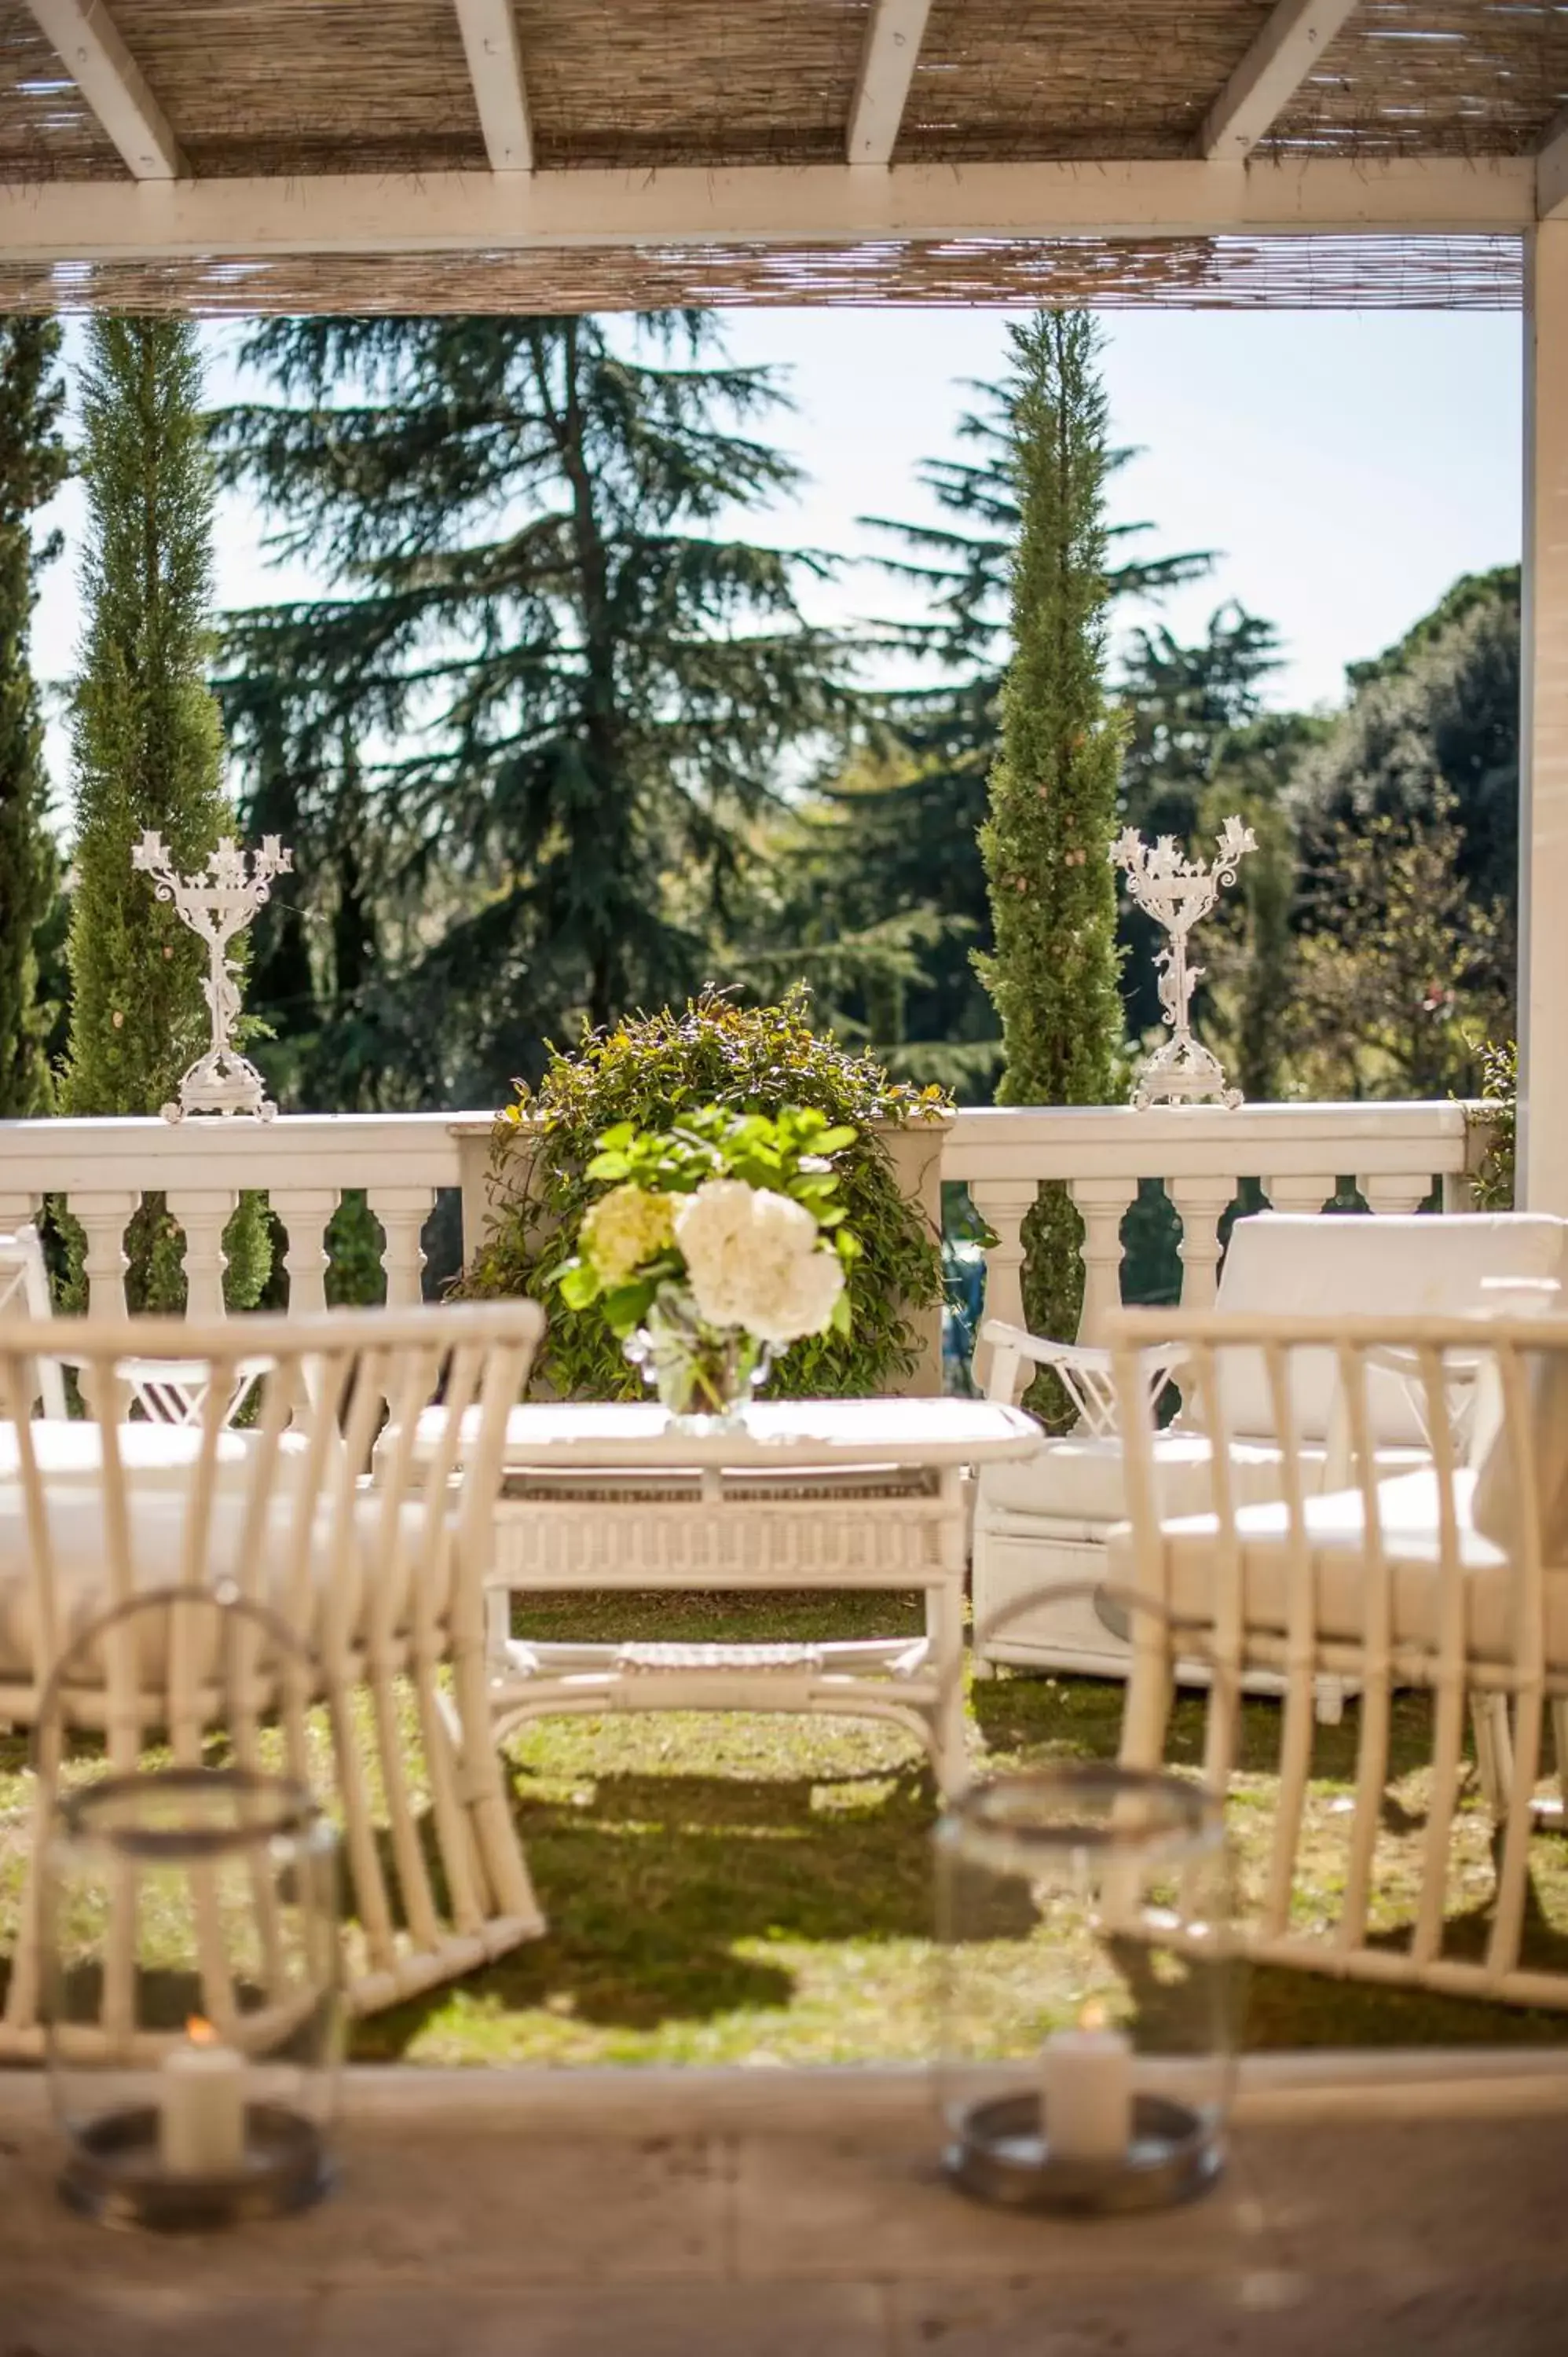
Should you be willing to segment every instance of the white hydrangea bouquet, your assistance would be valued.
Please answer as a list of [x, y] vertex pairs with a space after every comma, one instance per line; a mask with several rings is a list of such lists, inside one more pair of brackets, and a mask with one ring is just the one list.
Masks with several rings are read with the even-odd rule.
[[553, 1275], [563, 1298], [575, 1311], [596, 1304], [671, 1415], [736, 1421], [777, 1356], [803, 1337], [850, 1329], [844, 1272], [862, 1249], [839, 1203], [832, 1159], [857, 1134], [809, 1109], [785, 1109], [773, 1118], [714, 1106], [685, 1115], [666, 1132], [643, 1132], [628, 1122], [602, 1134], [585, 1176], [607, 1186], [581, 1219], [575, 1252]]

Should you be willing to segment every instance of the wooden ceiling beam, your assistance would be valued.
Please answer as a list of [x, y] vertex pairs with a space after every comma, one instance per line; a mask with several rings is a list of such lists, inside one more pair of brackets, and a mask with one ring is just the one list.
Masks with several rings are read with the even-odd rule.
[[134, 177], [142, 181], [166, 181], [187, 177], [188, 168], [171, 127], [102, 0], [27, 0], [32, 15], [59, 55], [68, 73]]
[[490, 168], [497, 173], [531, 172], [533, 167], [532, 144], [520, 41], [511, 0], [454, 0]]
[[847, 160], [851, 165], [889, 166], [896, 146], [932, 0], [876, 0], [867, 27], [847, 135]]
[[1540, 220], [1568, 220], [1568, 108], [1552, 124], [1536, 161], [1537, 209]]
[[1208, 161], [1242, 162], [1283, 114], [1359, 0], [1277, 0], [1277, 5], [1207, 115], [1199, 134], [1198, 153]]
[[1517, 234], [1536, 221], [1536, 159], [1330, 158], [1239, 166], [1187, 161], [897, 167], [876, 172], [852, 166], [388, 175], [124, 182], [0, 183], [0, 263], [322, 253], [446, 253], [660, 242], [689, 246], [814, 242], [847, 247], [866, 240], [982, 238], [1026, 241], [1067, 237], [1182, 238], [1218, 235]]

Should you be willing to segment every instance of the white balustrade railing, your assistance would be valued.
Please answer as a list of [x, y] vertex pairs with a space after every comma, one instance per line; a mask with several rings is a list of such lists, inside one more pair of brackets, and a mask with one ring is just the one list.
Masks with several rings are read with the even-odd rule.
[[1470, 1208], [1470, 1181], [1487, 1143], [1474, 1109], [1455, 1102], [1198, 1106], [963, 1110], [957, 1114], [942, 1157], [943, 1180], [961, 1181], [997, 1241], [988, 1253], [986, 1314], [1023, 1323], [1021, 1227], [1043, 1181], [1066, 1181], [1083, 1222], [1086, 1286], [1079, 1340], [1099, 1340], [1106, 1315], [1119, 1304], [1122, 1221], [1145, 1180], [1161, 1180], [1180, 1222], [1184, 1307], [1201, 1309], [1213, 1303], [1220, 1253], [1219, 1224], [1245, 1180], [1256, 1181], [1274, 1210], [1317, 1212], [1349, 1178], [1375, 1214], [1414, 1211], [1440, 1184], [1445, 1208]]
[[[1316, 1211], [1349, 1178], [1375, 1213], [1414, 1210], [1440, 1182], [1447, 1204], [1464, 1206], [1484, 1139], [1464, 1104], [1427, 1103], [1079, 1109], [966, 1109], [899, 1155], [908, 1185], [935, 1211], [938, 1151], [941, 1179], [961, 1182], [997, 1240], [988, 1255], [988, 1313], [1020, 1319], [1021, 1225], [1043, 1180], [1066, 1180], [1083, 1221], [1087, 1283], [1082, 1334], [1091, 1340], [1120, 1296], [1121, 1223], [1144, 1180], [1161, 1180], [1181, 1222], [1185, 1306], [1211, 1302], [1219, 1255], [1219, 1223], [1243, 1180], [1256, 1180], [1274, 1208]], [[326, 1230], [345, 1191], [362, 1189], [383, 1232], [388, 1298], [395, 1304], [418, 1300], [424, 1260], [422, 1231], [442, 1189], [461, 1189], [466, 1250], [482, 1232], [489, 1114], [282, 1115], [273, 1122], [76, 1119], [0, 1123], [0, 1229], [36, 1215], [45, 1195], [64, 1197], [86, 1232], [91, 1307], [103, 1313], [124, 1308], [124, 1228], [145, 1191], [163, 1191], [184, 1232], [190, 1309], [203, 1315], [221, 1310], [223, 1230], [242, 1189], [263, 1189], [285, 1233], [290, 1307], [319, 1308], [325, 1300]]]

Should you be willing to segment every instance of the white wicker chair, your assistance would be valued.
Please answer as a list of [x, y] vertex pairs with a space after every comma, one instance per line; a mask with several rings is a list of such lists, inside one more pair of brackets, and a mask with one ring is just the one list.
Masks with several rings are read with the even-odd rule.
[[[34, 1368], [52, 1336], [42, 1322], [0, 1323], [0, 1412], [15, 1468], [0, 1483], [0, 1718], [31, 1727], [52, 1664], [101, 1613], [151, 1588], [232, 1586], [308, 1641], [319, 1668], [313, 1695], [281, 1694], [259, 1676], [246, 1707], [217, 1725], [226, 1687], [174, 1638], [151, 1660], [108, 1643], [63, 1690], [63, 1729], [102, 1734], [111, 1769], [132, 1771], [152, 1744], [168, 1742], [177, 1762], [194, 1762], [209, 1735], [227, 1736], [241, 1765], [254, 1764], [268, 1713], [319, 1705], [317, 1740], [329, 1755], [328, 1797], [341, 1822], [354, 1934], [348, 1990], [355, 2010], [370, 2011], [463, 1974], [542, 1930], [489, 1727], [484, 1595], [508, 1411], [520, 1394], [542, 1322], [535, 1304], [496, 1304], [188, 1324], [173, 1320], [73, 1322], [72, 1352], [95, 1398], [113, 1398], [113, 1372], [127, 1358], [198, 1367], [205, 1403], [199, 1426], [166, 1434], [150, 1457], [147, 1425], [95, 1419], [93, 1479], [74, 1460], [52, 1470], [59, 1427], [30, 1417]], [[363, 1474], [386, 1403], [406, 1432], [436, 1393], [469, 1422], [461, 1480], [449, 1458], [413, 1470], [409, 1448], [383, 1450], [373, 1491]], [[25, 1899], [0, 2031], [0, 2057], [37, 2050], [38, 1960], [31, 1897]], [[242, 1359], [266, 1362], [253, 1429], [226, 1429], [223, 1413]], [[113, 1947], [104, 1960], [106, 2018], [130, 1957]]]
[[[1106, 1539], [1129, 1509], [1108, 1351], [1064, 1348], [1004, 1327], [991, 1327], [990, 1397], [1010, 1401], [1035, 1365], [1055, 1366], [1084, 1410], [1078, 1429], [1043, 1443], [1033, 1459], [983, 1469], [976, 1486], [972, 1587], [977, 1629], [1004, 1620], [1006, 1633], [979, 1659], [1125, 1677], [1128, 1649], [1099, 1622], [1084, 1598], [1103, 1573]], [[1482, 1305], [1491, 1282], [1556, 1278], [1564, 1273], [1568, 1224], [1544, 1214], [1349, 1217], [1267, 1213], [1235, 1222], [1219, 1281], [1218, 1309], [1261, 1316], [1466, 1312]], [[1208, 1501], [1209, 1437], [1180, 1366], [1180, 1318], [1163, 1312], [1162, 1338], [1170, 1347], [1147, 1361], [1155, 1394], [1170, 1368], [1184, 1395], [1181, 1415], [1160, 1435], [1155, 1450], [1160, 1494], [1167, 1514], [1199, 1510]], [[1273, 1405], [1257, 1361], [1240, 1359], [1227, 1370], [1227, 1418], [1233, 1478], [1243, 1501], [1269, 1501], [1281, 1495], [1282, 1448]], [[1304, 1361], [1295, 1370], [1298, 1459], [1307, 1489], [1333, 1487], [1346, 1476], [1345, 1437], [1331, 1360]], [[1428, 1438], [1411, 1387], [1385, 1369], [1369, 1392], [1375, 1446], [1390, 1471], [1425, 1462]], [[1058, 1586], [1071, 1593], [1020, 1617], [1014, 1606]]]
[[[115, 1380], [147, 1421], [196, 1427], [202, 1419], [206, 1379], [202, 1363], [187, 1356], [150, 1361], [134, 1353], [115, 1366]], [[20, 1313], [39, 1322], [52, 1318], [52, 1300], [40, 1237], [30, 1222], [0, 1237], [0, 1318]], [[64, 1419], [69, 1411], [62, 1370], [76, 1366], [74, 1321], [62, 1321], [53, 1329], [48, 1351], [40, 1352], [35, 1370], [35, 1394], [48, 1418]], [[265, 1361], [248, 1356], [235, 1361], [231, 1393], [225, 1404], [225, 1420], [231, 1422], [239, 1415], [265, 1370]]]
[[[1243, 1923], [1247, 1950], [1259, 1961], [1524, 2004], [1568, 2007], [1568, 1941], [1524, 1946], [1533, 1840], [1561, 1841], [1540, 1828], [1555, 1807], [1538, 1799], [1545, 1713], [1553, 1713], [1560, 1778], [1568, 1762], [1568, 1319], [1546, 1316], [1330, 1319], [1122, 1315], [1117, 1355], [1133, 1522], [1107, 1547], [1107, 1581], [1134, 1587], [1175, 1618], [1134, 1611], [1122, 1757], [1127, 1765], [1155, 1766], [1167, 1750], [1176, 1652], [1197, 1651], [1211, 1663], [1203, 1759], [1205, 1779], [1226, 1792], [1240, 1770], [1242, 1684], [1261, 1669], [1280, 1681], [1278, 1782], [1264, 1867]], [[1207, 1512], [1162, 1517], [1140, 1342], [1184, 1345], [1188, 1379], [1215, 1439]], [[1262, 1368], [1284, 1450], [1283, 1494], [1273, 1503], [1247, 1503], [1230, 1469], [1229, 1376], [1240, 1362]], [[1348, 1486], [1317, 1492], [1297, 1426], [1301, 1370], [1327, 1354], [1344, 1401], [1352, 1463]], [[1432, 1462], [1402, 1477], [1379, 1479], [1371, 1399], [1392, 1366], [1423, 1393]], [[1314, 1714], [1314, 1685], [1326, 1674], [1359, 1689], [1352, 1802], [1313, 1789]], [[1402, 1834], [1386, 1821], [1394, 1695], [1402, 1687], [1433, 1694], [1430, 1737], [1421, 1736], [1423, 1792]], [[1487, 1880], [1493, 1824], [1501, 1837], [1483, 1953], [1465, 1953], [1451, 1921], [1455, 1895], [1472, 1910]], [[1461, 1809], [1466, 1709], [1475, 1720], [1477, 1767], [1489, 1813]], [[1478, 1399], [1467, 1448], [1455, 1437], [1449, 1414], [1456, 1381], [1468, 1383], [1479, 1367]], [[1314, 1896], [1303, 1902], [1303, 1849], [1311, 1843]]]

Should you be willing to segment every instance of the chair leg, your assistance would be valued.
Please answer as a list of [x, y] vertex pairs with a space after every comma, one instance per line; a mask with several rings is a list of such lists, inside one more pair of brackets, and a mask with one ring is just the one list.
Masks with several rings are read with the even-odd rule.
[[1324, 1675], [1316, 1679], [1314, 1687], [1315, 1718], [1319, 1726], [1333, 1727], [1342, 1724], [1345, 1706], [1345, 1682], [1338, 1677]]
[[1500, 1821], [1507, 1813], [1511, 1788], [1512, 1748], [1506, 1697], [1494, 1695], [1474, 1695], [1470, 1705], [1479, 1780], [1482, 1792], [1494, 1820]]

